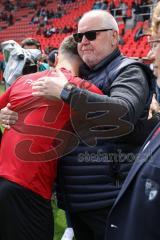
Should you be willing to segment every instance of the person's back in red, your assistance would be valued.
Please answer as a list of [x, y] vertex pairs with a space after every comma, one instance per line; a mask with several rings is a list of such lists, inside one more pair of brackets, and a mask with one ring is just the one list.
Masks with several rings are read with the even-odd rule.
[[[70, 110], [69, 105], [65, 104], [60, 100], [56, 99], [52, 100], [46, 99], [42, 97], [32, 97], [32, 82], [37, 80], [39, 78], [46, 77], [51, 77], [55, 74], [54, 70], [49, 70], [47, 71], [41, 72], [34, 74], [27, 75], [20, 77], [0, 98], [0, 109], [6, 106], [7, 102], [11, 102], [12, 110], [18, 112], [18, 122], [9, 130], [5, 130], [2, 140], [0, 156], [0, 177], [7, 179], [29, 189], [47, 199], [51, 198], [54, 181], [56, 176], [57, 160], [58, 156], [56, 150], [53, 146], [53, 141], [56, 137], [57, 133], [62, 130], [70, 118]], [[73, 77], [69, 71], [62, 69], [63, 73], [67, 76], [68, 80], [78, 86], [80, 86], [83, 81], [83, 88], [86, 88], [91, 91], [101, 94], [101, 91], [95, 86], [79, 78]]]

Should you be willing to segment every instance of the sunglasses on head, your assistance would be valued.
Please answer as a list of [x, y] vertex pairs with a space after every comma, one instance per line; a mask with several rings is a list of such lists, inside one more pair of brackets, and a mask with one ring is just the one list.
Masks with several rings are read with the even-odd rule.
[[114, 29], [101, 29], [99, 30], [92, 30], [82, 33], [77, 33], [73, 34], [74, 40], [78, 43], [80, 43], [82, 40], [84, 35], [87, 39], [87, 40], [92, 41], [96, 39], [96, 33], [99, 32], [100, 32], [112, 30]]

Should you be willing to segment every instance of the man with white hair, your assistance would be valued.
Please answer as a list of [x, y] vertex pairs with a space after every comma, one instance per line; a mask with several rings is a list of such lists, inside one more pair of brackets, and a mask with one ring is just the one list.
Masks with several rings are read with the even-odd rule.
[[[111, 134], [110, 141], [107, 137], [108, 133], [105, 126], [110, 119], [110, 124], [115, 125], [112, 113], [108, 114], [106, 119], [102, 117], [104, 123], [97, 123], [101, 128], [94, 129], [94, 133], [84, 125], [85, 132], [85, 136], [78, 132], [82, 141], [79, 146], [75, 151], [61, 159], [59, 169], [59, 185], [65, 197], [66, 206], [68, 208], [76, 240], [93, 240], [103, 239], [106, 225], [106, 218], [111, 208], [126, 176], [144, 139], [141, 139], [141, 131], [144, 132], [143, 125], [143, 120], [148, 118], [148, 112], [152, 94], [150, 89], [151, 85], [151, 73], [149, 69], [140, 63], [125, 57], [121, 54], [118, 45], [119, 34], [118, 26], [112, 15], [105, 11], [101, 10], [93, 10], [84, 14], [78, 24], [78, 33], [73, 34], [75, 40], [78, 44], [78, 51], [84, 63], [80, 69], [80, 76], [98, 86], [103, 92], [105, 96], [96, 95], [75, 87], [70, 84], [66, 85], [65, 80], [56, 81], [52, 80], [53, 88], [49, 84], [44, 82], [43, 87], [38, 86], [39, 82], [35, 83], [35, 89], [40, 91], [34, 95], [47, 93], [62, 99], [78, 111], [84, 109], [85, 105], [82, 99], [83, 92], [87, 96], [89, 101], [93, 102], [95, 111], [97, 107], [96, 102], [107, 103], [117, 103], [127, 108], [128, 112], [126, 118], [129, 121], [134, 125], [135, 129], [132, 133], [122, 137], [116, 138], [116, 132]], [[95, 146], [88, 144], [92, 140], [99, 137], [100, 131], [102, 135]], [[74, 101], [71, 100], [74, 96]], [[104, 130], [106, 132], [103, 136]]]
[[[147, 119], [150, 104], [152, 96], [151, 85], [151, 71], [141, 63], [125, 57], [120, 53], [118, 46], [119, 33], [118, 35], [118, 26], [112, 15], [105, 11], [101, 10], [93, 10], [84, 14], [80, 20], [78, 26], [78, 33], [73, 34], [75, 40], [78, 44], [78, 51], [84, 63], [80, 69], [80, 73], [81, 77], [95, 84], [105, 95], [94, 94], [73, 85], [64, 78], [60, 77], [59, 81], [56, 79], [47, 79], [42, 82], [39, 81], [35, 82], [33, 88], [35, 96], [46, 96], [50, 95], [61, 99], [79, 112], [87, 116], [82, 125], [76, 125], [74, 129], [78, 133], [80, 142], [78, 147], [71, 153], [60, 159], [59, 167], [59, 187], [63, 193], [66, 205], [69, 211], [70, 216], [75, 235], [76, 240], [100, 240], [104, 239], [106, 224], [106, 218], [116, 198], [124, 180], [135, 158], [136, 154], [144, 140], [140, 134], [144, 132], [143, 121]], [[105, 104], [118, 104], [128, 110], [125, 119], [133, 124], [135, 130], [130, 133], [126, 131], [126, 136], [120, 136], [117, 130], [122, 128], [118, 113], [118, 108], [113, 109], [113, 111], [106, 114], [107, 108]], [[11, 120], [14, 114], [6, 115], [6, 119]], [[88, 112], [96, 112], [97, 119], [93, 114], [89, 117]], [[117, 118], [113, 117], [117, 111]], [[64, 207], [62, 202], [59, 203]], [[128, 124], [126, 121], [126, 129]]]

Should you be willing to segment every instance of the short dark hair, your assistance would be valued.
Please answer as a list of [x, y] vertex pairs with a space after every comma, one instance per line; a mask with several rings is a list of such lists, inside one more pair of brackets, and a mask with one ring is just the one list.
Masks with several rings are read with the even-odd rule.
[[75, 41], [73, 37], [73, 35], [69, 35], [71, 36], [67, 36], [62, 42], [59, 49], [62, 54], [66, 54], [64, 53], [68, 54], [73, 55], [78, 55], [77, 47], [77, 43]]
[[37, 47], [37, 49], [41, 49], [41, 45], [39, 41], [35, 39], [31, 38], [28, 38], [24, 39], [21, 43], [22, 49], [25, 45], [30, 46], [32, 46], [33, 45]]

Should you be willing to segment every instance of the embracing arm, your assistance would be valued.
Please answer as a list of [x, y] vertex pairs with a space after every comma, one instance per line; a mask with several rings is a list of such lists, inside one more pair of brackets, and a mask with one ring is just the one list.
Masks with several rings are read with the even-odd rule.
[[11, 110], [10, 111], [11, 105], [9, 102], [10, 88], [8, 88], [6, 92], [0, 96], [0, 124], [5, 128], [9, 129], [10, 127], [10, 125], [15, 124], [18, 119], [18, 114], [15, 112]]
[[[146, 75], [140, 67], [136, 65], [131, 65], [127, 67], [123, 71], [114, 81], [111, 86], [110, 91], [110, 96], [103, 95], [97, 94], [81, 88], [76, 87], [72, 88], [68, 95], [68, 99], [65, 97], [65, 102], [69, 103], [73, 109], [78, 111], [84, 107], [84, 101], [81, 101], [82, 94], [86, 95], [88, 102], [103, 102], [115, 104], [118, 104], [128, 109], [127, 118], [131, 123], [135, 123], [144, 111], [145, 107], [149, 94], [149, 87]], [[60, 98], [64, 100], [63, 96], [64, 88], [67, 82], [66, 76], [61, 75], [53, 78], [46, 78], [33, 83], [33, 96], [43, 96], [47, 97], [48, 96]], [[71, 101], [73, 96], [74, 96], [74, 101]]]
[[[116, 104], [120, 104], [128, 109], [127, 120], [128, 120], [134, 124], [143, 112], [149, 95], [149, 88], [146, 76], [142, 69], [140, 67], [133, 65], [131, 65], [126, 68], [114, 81], [111, 86], [110, 91], [110, 96], [95, 94], [97, 93], [92, 93], [86, 90], [78, 88], [74, 88], [71, 94], [74, 98], [75, 101], [71, 101], [70, 103], [72, 107], [72, 108], [77, 109], [75, 110], [81, 109], [81, 95], [84, 94], [87, 96], [89, 102], [104, 102]], [[71, 96], [70, 99], [72, 99]]]

